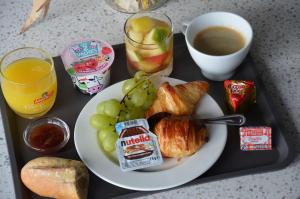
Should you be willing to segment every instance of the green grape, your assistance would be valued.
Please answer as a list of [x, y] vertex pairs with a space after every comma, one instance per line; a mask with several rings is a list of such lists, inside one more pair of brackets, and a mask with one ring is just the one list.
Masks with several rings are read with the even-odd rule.
[[111, 99], [111, 100], [106, 101], [104, 111], [105, 114], [112, 117], [117, 117], [121, 109], [121, 105], [119, 101], [115, 99]]
[[99, 103], [96, 108], [96, 112], [99, 114], [104, 114], [105, 113], [105, 109], [106, 103], [108, 101], [103, 101]]
[[95, 114], [90, 117], [90, 125], [94, 128], [98, 130], [100, 130], [111, 125], [115, 125], [116, 121], [116, 119], [106, 115], [100, 114]]
[[148, 94], [146, 100], [144, 102], [142, 107], [146, 110], [152, 105], [155, 99], [155, 95], [151, 94]]
[[138, 83], [137, 89], [147, 89], [148, 87], [148, 81], [150, 80], [140, 80]]
[[126, 110], [122, 110], [120, 113], [120, 114], [118, 118], [118, 122], [121, 122], [126, 121], [126, 117], [127, 113]]
[[[119, 102], [115, 99], [105, 100], [107, 101], [102, 102], [97, 105], [97, 113], [103, 114], [112, 117], [116, 119], [116, 121], [120, 122], [128, 120], [140, 118], [144, 117], [144, 112], [151, 106], [155, 99], [156, 93], [156, 89], [153, 83], [147, 78], [148, 74], [140, 71], [136, 73], [134, 78], [129, 79], [125, 81], [122, 87], [122, 91], [125, 95], [121, 102]], [[105, 135], [105, 133], [100, 136], [100, 137]], [[109, 131], [108, 129], [104, 131]], [[96, 127], [99, 129], [100, 127]]]
[[142, 71], [139, 71], [135, 73], [134, 78], [137, 82], [138, 81], [144, 79], [148, 77], [148, 74], [146, 72]]
[[114, 126], [110, 126], [103, 128], [99, 131], [98, 132], [98, 138], [100, 142], [101, 143], [102, 143], [106, 136], [111, 136], [111, 134], [116, 133], [115, 130]]
[[137, 81], [133, 78], [126, 80], [123, 85], [122, 88], [122, 90], [123, 94], [127, 94], [129, 91], [135, 87], [137, 82], [135, 82]]
[[115, 149], [115, 145], [118, 138], [118, 137], [117, 133], [112, 133], [114, 134], [109, 134], [109, 136], [105, 136], [104, 141], [103, 139], [102, 145], [103, 149], [107, 152], [113, 152]]
[[132, 103], [136, 106], [138, 107], [142, 106], [147, 97], [147, 91], [146, 91], [142, 89], [136, 89], [132, 92], [131, 97], [131, 99], [130, 97]]
[[129, 110], [130, 109], [126, 109], [123, 113], [122, 117], [122, 121], [124, 121], [131, 120], [133, 116]]
[[128, 116], [126, 116], [128, 108], [128, 107], [133, 106], [132, 102], [130, 101], [128, 97], [127, 96], [121, 104], [121, 109], [117, 118], [118, 123], [119, 122], [126, 121], [126, 117]]
[[150, 94], [156, 96], [157, 89], [151, 81], [148, 86], [148, 90], [147, 88], [148, 94]]
[[115, 117], [118, 116], [119, 113], [121, 108], [121, 105], [119, 101], [115, 99], [111, 99], [102, 102], [98, 104], [96, 109], [98, 114], [103, 114], [107, 115], [111, 117]]
[[131, 120], [133, 116], [132, 116], [130, 112], [126, 112], [125, 115], [124, 120], [125, 118], [124, 122], [125, 121]]
[[144, 116], [144, 114], [145, 110], [143, 108], [139, 107], [130, 107], [128, 111], [129, 117], [131, 118], [129, 118], [130, 120], [134, 119], [143, 118]]
[[131, 107], [127, 107], [125, 110], [124, 109], [121, 113], [118, 121], [120, 122], [130, 120], [139, 118], [143, 118], [144, 116], [144, 112], [145, 110], [141, 107], [129, 106]]
[[131, 95], [132, 94], [128, 95], [127, 99], [126, 97], [124, 101], [124, 106], [125, 110], [129, 107], [134, 106], [134, 105], [131, 100]]
[[128, 108], [127, 108], [122, 112], [121, 117], [122, 120], [119, 121], [124, 121], [131, 120], [132, 116], [132, 114], [130, 113]]

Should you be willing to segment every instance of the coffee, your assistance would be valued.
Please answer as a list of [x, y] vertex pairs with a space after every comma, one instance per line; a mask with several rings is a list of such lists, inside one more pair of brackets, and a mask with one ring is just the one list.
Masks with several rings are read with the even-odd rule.
[[207, 28], [199, 32], [194, 39], [193, 44], [194, 48], [203, 53], [210, 55], [220, 56], [227, 55], [231, 54], [238, 51], [242, 48], [243, 48], [245, 44], [245, 40], [243, 35], [237, 31], [231, 28], [222, 26], [214, 26]]

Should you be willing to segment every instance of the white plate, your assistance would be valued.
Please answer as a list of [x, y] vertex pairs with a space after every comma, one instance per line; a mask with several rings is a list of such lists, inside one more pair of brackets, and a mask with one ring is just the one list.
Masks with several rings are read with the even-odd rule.
[[[105, 89], [90, 100], [82, 110], [76, 122], [74, 132], [74, 140], [77, 152], [84, 163], [94, 174], [106, 181], [117, 186], [122, 187], [127, 189], [147, 191], [166, 189], [181, 185], [195, 179], [209, 169], [217, 160], [221, 154], [226, 143], [227, 135], [227, 129], [226, 125], [208, 125], [209, 141], [197, 152], [193, 155], [185, 158], [178, 161], [173, 158], [166, 159], [162, 165], [137, 171], [121, 172], [116, 154], [110, 156], [99, 147], [97, 140], [97, 133], [89, 124], [89, 119], [96, 111], [96, 105], [100, 102], [112, 98], [121, 99], [123, 96], [121, 90], [123, 82], [119, 82]], [[202, 117], [207, 117], [222, 116], [223, 112], [213, 98], [206, 94], [197, 106], [196, 113]], [[171, 78], [163, 78], [158, 81], [163, 82], [167, 81], [174, 85], [185, 82]]]

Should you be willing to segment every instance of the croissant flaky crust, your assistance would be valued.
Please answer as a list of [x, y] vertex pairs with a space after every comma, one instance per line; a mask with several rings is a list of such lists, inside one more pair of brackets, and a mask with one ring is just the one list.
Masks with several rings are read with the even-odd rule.
[[146, 111], [145, 116], [148, 118], [156, 113], [163, 112], [167, 112], [177, 116], [182, 115], [189, 115], [193, 113], [195, 106], [201, 98], [207, 91], [209, 86], [207, 82], [203, 81], [194, 81], [189, 83], [180, 84], [175, 86], [171, 86], [168, 82], [164, 82], [159, 88], [157, 92], [157, 96], [154, 102], [150, 108]]
[[160, 147], [161, 152], [164, 157], [171, 157], [180, 158], [191, 155], [198, 151], [207, 141], [208, 137], [207, 130], [205, 126], [201, 126], [195, 125], [192, 121], [187, 118], [183, 119], [169, 118], [164, 118], [158, 122], [155, 127], [154, 131], [157, 136]]

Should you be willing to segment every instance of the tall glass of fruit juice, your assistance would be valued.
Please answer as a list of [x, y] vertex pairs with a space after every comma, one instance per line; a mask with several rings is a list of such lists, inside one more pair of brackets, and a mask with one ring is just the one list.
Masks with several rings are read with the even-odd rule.
[[126, 20], [124, 27], [127, 62], [128, 71], [132, 75], [138, 71], [143, 71], [147, 73], [153, 73], [160, 72], [161, 75], [168, 76], [172, 72], [173, 66], [173, 30], [172, 23], [169, 17], [163, 14], [158, 13], [154, 12], [142, 12], [133, 15]]
[[57, 94], [57, 82], [53, 59], [48, 53], [41, 49], [28, 47], [27, 47], [14, 50], [5, 55], [0, 61], [1, 71], [1, 88], [6, 101], [12, 110], [21, 117], [32, 119], [43, 115], [49, 111], [53, 105]]

